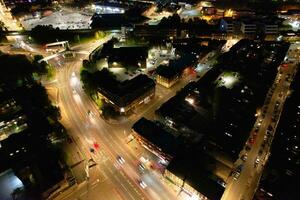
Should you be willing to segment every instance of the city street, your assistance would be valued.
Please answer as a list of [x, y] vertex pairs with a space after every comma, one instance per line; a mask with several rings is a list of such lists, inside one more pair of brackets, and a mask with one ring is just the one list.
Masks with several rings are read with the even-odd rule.
[[[269, 92], [271, 96], [269, 103], [264, 105], [267, 109], [265, 116], [259, 115], [252, 131], [251, 130], [252, 135], [256, 128], [258, 127], [257, 137], [256, 138], [254, 144], [251, 145], [251, 149], [247, 153], [247, 158], [245, 162], [240, 159], [236, 160], [236, 167], [242, 164], [241, 172], [237, 177], [231, 176], [227, 182], [226, 189], [222, 197], [222, 200], [250, 200], [252, 199], [257, 188], [265, 165], [268, 159], [273, 138], [285, 100], [289, 93], [289, 88], [294, 75], [297, 70], [296, 66], [297, 62], [296, 58], [299, 54], [299, 44], [291, 44], [290, 48], [287, 54], [287, 61], [291, 61], [285, 69], [281, 65], [273, 85]], [[277, 109], [278, 117], [274, 119], [275, 113], [274, 109]], [[270, 136], [267, 136], [268, 132], [271, 129], [268, 127], [273, 127]], [[239, 156], [245, 155], [245, 150], [244, 148]], [[264, 145], [266, 138], [271, 138], [267, 140], [266, 145]], [[286, 80], [289, 75], [290, 79]], [[248, 141], [246, 145], [250, 145]]]
[[[57, 72], [57, 86], [59, 90], [59, 100], [58, 104], [62, 112], [62, 121], [64, 125], [81, 148], [85, 159], [93, 158], [97, 165], [89, 169], [97, 168], [98, 174], [94, 175], [96, 178], [90, 175], [89, 182], [84, 184], [95, 184], [93, 190], [78, 189], [77, 193], [66, 197], [59, 197], [56, 199], [74, 199], [74, 196], [81, 196], [81, 199], [93, 199], [94, 194], [87, 195], [95, 190], [99, 190], [99, 196], [101, 193], [113, 195], [115, 199], [176, 199], [176, 194], [171, 191], [164, 184], [161, 180], [162, 176], [149, 172], [143, 181], [149, 186], [144, 189], [140, 186], [139, 182], [142, 178], [138, 171], [138, 166], [139, 154], [147, 155], [149, 152], [138, 151], [131, 148], [126, 142], [127, 135], [131, 134], [131, 125], [145, 113], [152, 113], [156, 110], [158, 106], [168, 98], [175, 94], [175, 92], [170, 92], [162, 97], [163, 92], [158, 92], [157, 98], [153, 102], [148, 105], [143, 106], [144, 112], [135, 115], [128, 120], [122, 123], [110, 124], [99, 117], [99, 112], [96, 106], [88, 96], [83, 92], [79, 78], [79, 72], [83, 56], [83, 54], [73, 61], [65, 63]], [[79, 51], [90, 51], [100, 43], [94, 43], [92, 44], [86, 44], [76, 48]], [[93, 149], [96, 142], [100, 147], [93, 153], [89, 152], [92, 147]], [[120, 156], [126, 161], [121, 165], [116, 158]], [[90, 183], [94, 180], [97, 180], [99, 176], [104, 178], [98, 182]], [[183, 80], [182, 85], [178, 83], [178, 89], [187, 82]], [[60, 60], [58, 58], [50, 62], [57, 62]], [[107, 185], [105, 192], [103, 187], [100, 185]], [[92, 116], [88, 115], [88, 111], [94, 114]]]

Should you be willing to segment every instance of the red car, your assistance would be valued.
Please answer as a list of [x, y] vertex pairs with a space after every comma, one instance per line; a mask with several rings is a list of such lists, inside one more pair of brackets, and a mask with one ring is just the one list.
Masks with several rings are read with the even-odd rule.
[[253, 137], [250, 137], [249, 140], [249, 142], [251, 145], [254, 144], [255, 141]]

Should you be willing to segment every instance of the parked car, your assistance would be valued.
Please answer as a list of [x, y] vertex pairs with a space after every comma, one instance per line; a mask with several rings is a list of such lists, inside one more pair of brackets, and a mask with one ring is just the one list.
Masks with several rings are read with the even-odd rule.
[[243, 154], [241, 158], [241, 160], [245, 162], [247, 160], [248, 156], [247, 154]]

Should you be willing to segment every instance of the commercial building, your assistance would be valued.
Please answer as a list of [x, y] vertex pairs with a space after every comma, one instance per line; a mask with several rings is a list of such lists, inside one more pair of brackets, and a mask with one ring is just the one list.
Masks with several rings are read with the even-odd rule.
[[262, 27], [264, 34], [269, 35], [277, 35], [279, 32], [279, 28], [277, 23], [274, 23], [266, 22], [262, 24]]
[[106, 57], [107, 63], [109, 68], [122, 67], [120, 68], [135, 67], [146, 68], [146, 61], [148, 54], [148, 47], [121, 47], [117, 48], [113, 48], [107, 55], [102, 55]]
[[50, 3], [53, 1], [51, 0], [1, 0], [0, 3], [4, 2], [3, 3], [6, 5], [4, 6], [13, 7], [17, 5], [33, 4], [41, 4]]
[[235, 19], [227, 17], [225, 17], [221, 19], [220, 24], [220, 31], [223, 32], [230, 34], [237, 34], [241, 33], [245, 35], [254, 35], [258, 33], [263, 33], [266, 35], [277, 35], [279, 32], [279, 28], [278, 23], [279, 25], [279, 20], [275, 18], [255, 18], [253, 17], [249, 18], [249, 17], [245, 18]]
[[186, 192], [189, 196], [201, 199], [220, 200], [223, 193], [225, 189], [226, 184], [224, 180], [216, 175], [216, 172], [222, 168], [220, 163], [213, 158], [208, 155], [198, 151], [196, 149], [192, 150], [182, 150], [180, 155], [176, 156], [170, 163], [167, 167], [164, 174], [165, 178], [170, 182], [181, 189], [181, 192]]
[[173, 86], [176, 82], [180, 80], [181, 77], [184, 72], [184, 70], [190, 67], [194, 66], [197, 60], [197, 56], [199, 52], [200, 47], [199, 45], [198, 49], [192, 49], [194, 48], [188, 49], [192, 52], [190, 52], [183, 48], [178, 47], [182, 57], [178, 59], [172, 60], [170, 60], [168, 65], [162, 65], [157, 67], [156, 71], [157, 75], [156, 78], [156, 82], [162, 85], [167, 88], [169, 88]]
[[236, 31], [236, 21], [231, 18], [222, 18], [220, 22], [220, 29], [222, 32], [231, 33], [235, 33]]
[[105, 73], [99, 74], [98, 94], [99, 98], [103, 99], [109, 104], [118, 112], [122, 113], [126, 113], [130, 110], [141, 104], [149, 102], [155, 95], [155, 82], [147, 76], [142, 74], [137, 76], [130, 80], [126, 80], [122, 82], [117, 81], [112, 77], [107, 77]]
[[165, 38], [176, 37], [178, 33], [177, 29], [171, 28], [165, 28], [152, 25], [135, 25], [133, 31], [133, 35], [137, 37], [141, 37], [158, 38]]
[[169, 132], [167, 131], [166, 130], [164, 126], [158, 122], [155, 122], [142, 118], [136, 122], [133, 126], [132, 128], [133, 132], [133, 135], [142, 146], [150, 151], [157, 156], [163, 159], [168, 160], [169, 160], [175, 155], [178, 148], [180, 146], [181, 140], [177, 138]]
[[187, 195], [206, 199], [215, 200], [220, 199], [223, 193], [226, 184], [225, 181], [229, 175], [231, 168], [218, 161], [208, 154], [207, 150], [205, 154], [202, 149], [209, 149], [202, 143], [193, 146], [193, 144], [186, 145], [186, 140], [175, 131], [158, 122], [151, 121], [144, 118], [142, 118], [134, 124], [132, 128], [134, 138], [145, 148], [160, 158], [169, 162], [170, 162], [164, 173], [164, 178], [176, 187], [180, 188], [180, 191], [189, 194]]
[[237, 9], [233, 11], [233, 18], [249, 17], [251, 17], [255, 16], [255, 12], [251, 10], [243, 9]]
[[[156, 82], [161, 85], [162, 85], [167, 88], [169, 88], [173, 86], [180, 78], [181, 77], [181, 73], [178, 72], [174, 74], [170, 73], [166, 73], [162, 74], [163, 73], [157, 74], [156, 78]], [[166, 70], [167, 72], [167, 69]]]
[[252, 35], [256, 33], [257, 31], [257, 27], [256, 23], [255, 23], [251, 21], [242, 21], [241, 24], [241, 29], [240, 29], [243, 34], [248, 35]]
[[91, 54], [93, 56], [89, 59], [96, 60], [102, 60], [107, 67], [112, 68], [130, 68], [134, 67], [139, 68], [146, 68], [146, 62], [148, 55], [148, 47], [146, 46], [139, 45], [133, 46], [135, 45], [129, 46], [118, 46], [116, 45], [118, 41], [114, 39], [104, 44], [102, 50], [101, 48], [95, 51]]

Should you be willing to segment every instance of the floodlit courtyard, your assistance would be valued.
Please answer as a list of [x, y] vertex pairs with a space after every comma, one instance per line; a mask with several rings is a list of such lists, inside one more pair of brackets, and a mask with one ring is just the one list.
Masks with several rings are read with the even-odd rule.
[[39, 25], [51, 25], [55, 28], [58, 28], [63, 30], [70, 29], [90, 29], [91, 19], [91, 15], [87, 15], [74, 11], [74, 12], [63, 10], [58, 11], [54, 12], [48, 16], [44, 16], [44, 17], [38, 14], [39, 15], [34, 16], [30, 15], [31, 16], [26, 16], [21, 19], [21, 23], [25, 30], [30, 30], [36, 26]]
[[217, 86], [220, 87], [224, 86], [225, 87], [229, 89], [232, 89], [234, 86], [235, 85], [240, 82], [240, 78], [241, 78], [239, 74], [240, 73], [234, 72], [223, 72], [216, 81]]

